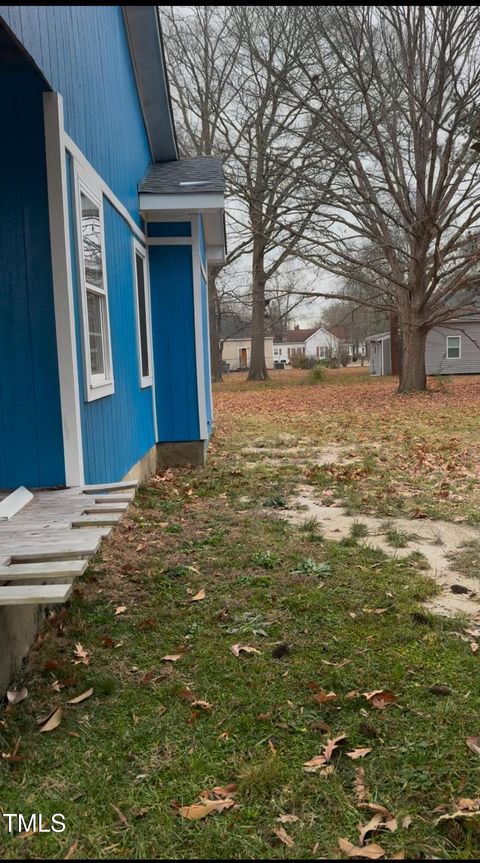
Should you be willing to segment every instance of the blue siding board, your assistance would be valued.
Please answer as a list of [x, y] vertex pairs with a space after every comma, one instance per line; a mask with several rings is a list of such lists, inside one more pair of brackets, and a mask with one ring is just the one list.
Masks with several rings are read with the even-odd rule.
[[2, 109], [2, 134], [0, 140], [0, 363], [0, 488], [10, 488], [23, 484], [33, 487], [61, 485], [65, 480], [51, 262], [45, 158], [42, 91], [46, 88], [40, 76], [31, 68], [20, 71], [2, 70], [0, 77], [0, 97]]
[[137, 185], [144, 175], [151, 158], [142, 112], [140, 106], [121, 6], [0, 6], [0, 14], [27, 50], [53, 89], [63, 96], [66, 131], [129, 211], [134, 219], [141, 225], [138, 212]]
[[154, 352], [156, 401], [159, 442], [199, 440], [198, 403], [195, 346], [192, 259], [190, 246], [150, 246], [149, 251], [152, 309], [153, 347]]
[[148, 236], [153, 238], [156, 237], [191, 237], [191, 222], [158, 222], [156, 223], [148, 223], [147, 226]]

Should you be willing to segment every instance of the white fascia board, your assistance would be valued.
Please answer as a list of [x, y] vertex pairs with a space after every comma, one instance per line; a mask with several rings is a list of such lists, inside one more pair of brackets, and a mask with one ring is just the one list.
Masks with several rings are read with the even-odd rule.
[[179, 194], [164, 194], [140, 193], [139, 198], [139, 208], [141, 212], [160, 211], [171, 210], [175, 211], [196, 212], [206, 212], [214, 210], [224, 211], [224, 195], [221, 193], [203, 193]]
[[225, 264], [225, 250], [223, 245], [207, 245], [207, 255], [209, 264]]

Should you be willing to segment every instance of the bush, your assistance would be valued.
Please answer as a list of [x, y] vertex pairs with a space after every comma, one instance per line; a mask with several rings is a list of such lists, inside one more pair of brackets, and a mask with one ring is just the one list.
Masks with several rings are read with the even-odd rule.
[[324, 364], [316, 363], [311, 370], [310, 375], [310, 380], [314, 383], [323, 383], [326, 379], [327, 375], [326, 374], [326, 370]]
[[306, 369], [310, 368], [310, 358], [302, 354], [295, 354], [290, 357], [290, 361], [292, 368], [299, 369]]

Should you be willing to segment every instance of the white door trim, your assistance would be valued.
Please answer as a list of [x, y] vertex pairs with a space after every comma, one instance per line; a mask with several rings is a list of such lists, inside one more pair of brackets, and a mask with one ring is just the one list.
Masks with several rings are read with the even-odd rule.
[[67, 186], [62, 97], [58, 93], [48, 92], [43, 94], [50, 237], [56, 332], [65, 468], [65, 481], [68, 486], [84, 485], [84, 471], [75, 323], [74, 303], [72, 279]]
[[193, 279], [194, 314], [197, 383], [197, 391], [200, 437], [201, 440], [208, 440], [208, 435], [206, 408], [206, 399], [204, 365], [204, 341], [202, 311], [201, 280], [201, 264], [199, 242], [198, 216], [194, 216], [191, 221], [192, 227], [192, 257]]

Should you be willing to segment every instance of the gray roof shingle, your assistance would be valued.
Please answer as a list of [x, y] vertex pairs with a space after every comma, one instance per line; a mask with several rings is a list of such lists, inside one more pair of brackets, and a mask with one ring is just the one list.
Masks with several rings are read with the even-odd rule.
[[146, 175], [140, 184], [139, 189], [140, 193], [167, 194], [188, 194], [205, 192], [210, 193], [225, 193], [225, 184], [222, 161], [218, 158], [208, 157], [195, 158], [153, 163], [149, 168]]

